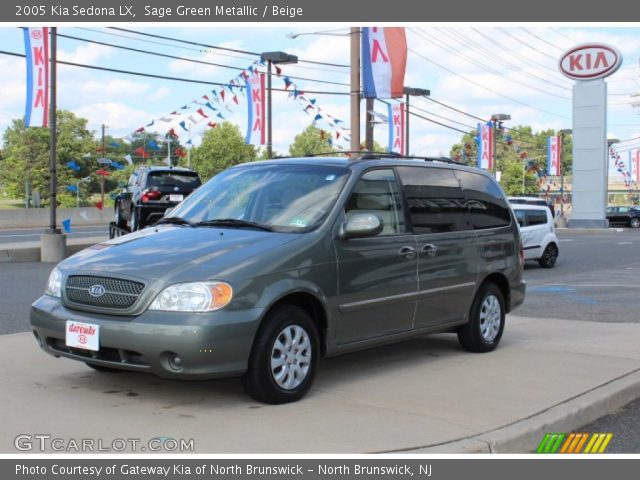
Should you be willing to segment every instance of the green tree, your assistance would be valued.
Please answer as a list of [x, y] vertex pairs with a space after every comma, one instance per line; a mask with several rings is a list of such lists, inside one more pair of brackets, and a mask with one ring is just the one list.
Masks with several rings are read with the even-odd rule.
[[[11, 126], [6, 129], [3, 135], [4, 153], [0, 167], [0, 181], [11, 198], [25, 198], [26, 183], [32, 191], [38, 191], [46, 203], [49, 196], [49, 169], [50, 143], [49, 128], [26, 128], [22, 119], [14, 119]], [[78, 179], [88, 176], [94, 169], [93, 160], [82, 156], [87, 153], [95, 151], [97, 145], [91, 131], [87, 130], [87, 119], [76, 117], [72, 112], [62, 110], [57, 112], [58, 129], [57, 150], [57, 173], [58, 193], [63, 194], [69, 185], [75, 185]], [[79, 171], [68, 168], [66, 163], [73, 160], [80, 167]], [[81, 190], [81, 197], [87, 197], [87, 188]]]
[[307, 127], [299, 134], [294, 138], [294, 142], [289, 147], [289, 155], [296, 157], [301, 157], [330, 152], [336, 150], [336, 149], [329, 145], [328, 139], [332, 134], [325, 132], [313, 124], [312, 124]]
[[237, 164], [256, 160], [256, 151], [255, 147], [244, 143], [244, 139], [238, 127], [228, 122], [224, 122], [217, 127], [209, 130], [203, 135], [202, 142], [198, 147], [194, 148], [191, 154], [191, 160], [192, 166], [199, 174], [204, 181], [223, 170], [229, 167]]
[[505, 161], [501, 174], [500, 184], [507, 194], [508, 195], [512, 195], [533, 194], [539, 192], [539, 188], [536, 175], [535, 175], [527, 170], [523, 170], [523, 165], [521, 161], [515, 160]]

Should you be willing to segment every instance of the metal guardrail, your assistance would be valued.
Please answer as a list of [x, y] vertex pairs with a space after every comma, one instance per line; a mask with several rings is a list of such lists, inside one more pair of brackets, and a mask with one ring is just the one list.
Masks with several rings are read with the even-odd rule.
[[125, 235], [132, 232], [131, 231], [131, 230], [127, 228], [121, 228], [117, 226], [115, 222], [110, 222], [109, 227], [109, 238], [111, 239]]

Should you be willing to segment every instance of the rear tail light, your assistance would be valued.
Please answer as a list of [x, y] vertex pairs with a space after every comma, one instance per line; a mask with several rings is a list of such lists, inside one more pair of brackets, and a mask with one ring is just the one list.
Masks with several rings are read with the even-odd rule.
[[520, 244], [519, 255], [519, 259], [520, 267], [523, 268], [524, 268], [524, 250], [522, 244]]
[[141, 201], [144, 203], [148, 202], [150, 200], [156, 200], [160, 199], [162, 195], [160, 191], [154, 190], [144, 190], [141, 197]]

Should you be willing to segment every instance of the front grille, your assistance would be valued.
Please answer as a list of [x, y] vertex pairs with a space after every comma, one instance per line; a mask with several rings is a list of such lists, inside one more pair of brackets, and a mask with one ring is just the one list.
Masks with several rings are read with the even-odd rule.
[[[146, 286], [142, 283], [130, 280], [93, 276], [87, 276], [75, 275], [68, 278], [65, 291], [67, 301], [75, 304], [114, 309], [127, 309], [134, 305]], [[95, 286], [102, 286], [104, 290], [103, 294], [99, 296], [90, 295], [90, 289]]]

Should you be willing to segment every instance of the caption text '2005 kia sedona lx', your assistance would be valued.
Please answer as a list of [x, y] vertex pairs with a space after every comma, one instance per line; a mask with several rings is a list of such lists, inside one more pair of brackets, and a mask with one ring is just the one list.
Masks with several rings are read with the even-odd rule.
[[149, 372], [168, 378], [207, 378], [241, 375], [249, 395], [264, 402], [281, 403], [300, 399], [311, 386], [320, 358], [433, 332], [456, 331], [463, 348], [476, 352], [492, 351], [498, 344], [504, 330], [505, 314], [524, 300], [523, 261], [517, 223], [497, 182], [483, 171], [444, 162], [380, 157], [351, 160], [344, 158], [281, 159], [238, 165], [215, 176], [152, 227], [93, 246], [61, 262], [50, 274], [45, 294], [32, 305], [31, 322], [36, 339], [45, 352], [82, 361], [99, 371], [122, 370]]

